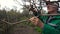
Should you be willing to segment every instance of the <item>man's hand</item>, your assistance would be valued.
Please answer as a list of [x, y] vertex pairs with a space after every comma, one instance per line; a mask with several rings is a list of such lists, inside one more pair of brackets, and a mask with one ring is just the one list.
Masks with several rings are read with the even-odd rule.
[[34, 25], [37, 25], [41, 27], [42, 29], [44, 25], [40, 19], [36, 17], [33, 17], [29, 19]]
[[33, 17], [29, 19], [34, 25], [37, 25], [39, 23], [39, 19], [37, 17]]

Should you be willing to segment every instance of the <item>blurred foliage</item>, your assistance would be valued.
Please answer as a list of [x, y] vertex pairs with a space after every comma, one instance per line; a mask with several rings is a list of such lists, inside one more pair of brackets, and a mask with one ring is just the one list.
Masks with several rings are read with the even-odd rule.
[[31, 23], [27, 21], [26, 22], [22, 22], [22, 25], [21, 23], [13, 25], [10, 25], [2, 21], [1, 20], [2, 20], [6, 19], [4, 20], [11, 23], [17, 22], [23, 20], [24, 20], [31, 17], [31, 15], [27, 14], [30, 12], [26, 11], [28, 9], [23, 8], [25, 9], [23, 13], [17, 12], [15, 12], [17, 11], [12, 9], [11, 11], [7, 11], [4, 9], [5, 10], [0, 10], [0, 28], [0, 34], [13, 34], [15, 28], [20, 27], [22, 27], [20, 25], [24, 26], [28, 26], [30, 28], [31, 27], [35, 29], [33, 30], [36, 30], [41, 33], [41, 29], [37, 28], [37, 26], [35, 26]]

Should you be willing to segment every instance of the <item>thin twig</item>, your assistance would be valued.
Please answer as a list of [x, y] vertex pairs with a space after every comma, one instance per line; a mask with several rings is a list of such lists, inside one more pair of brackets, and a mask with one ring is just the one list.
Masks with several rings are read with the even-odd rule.
[[53, 16], [60, 15], [60, 14], [41, 14], [41, 16]]

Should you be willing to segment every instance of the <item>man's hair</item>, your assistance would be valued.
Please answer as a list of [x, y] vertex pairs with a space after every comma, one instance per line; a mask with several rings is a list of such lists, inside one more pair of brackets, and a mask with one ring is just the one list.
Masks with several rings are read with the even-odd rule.
[[53, 6], [58, 10], [59, 5], [57, 4], [59, 3], [53, 2], [46, 2], [47, 5], [52, 5]]
[[48, 4], [51, 5], [58, 7], [58, 3], [54, 2], [46, 2], [47, 6]]

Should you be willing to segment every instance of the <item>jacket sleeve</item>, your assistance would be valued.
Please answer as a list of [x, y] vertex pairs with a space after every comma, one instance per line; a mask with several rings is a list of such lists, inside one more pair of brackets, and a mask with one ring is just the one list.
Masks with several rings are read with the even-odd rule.
[[57, 29], [56, 29], [53, 27], [47, 24], [44, 24], [43, 33], [46, 34], [60, 34], [60, 31]]
[[[60, 34], [60, 31], [58, 29], [60, 29], [59, 27], [60, 27], [60, 26], [56, 28], [51, 26], [52, 25], [46, 24], [46, 19], [48, 18], [46, 16], [40, 17], [41, 21], [43, 21], [44, 24], [44, 28], [43, 28], [43, 34]], [[55, 19], [50, 22], [54, 24], [58, 24], [58, 22], [60, 22], [59, 20], [60, 20], [60, 19]], [[56, 18], [59, 18], [59, 17], [56, 17]], [[60, 24], [59, 25], [60, 25]]]

